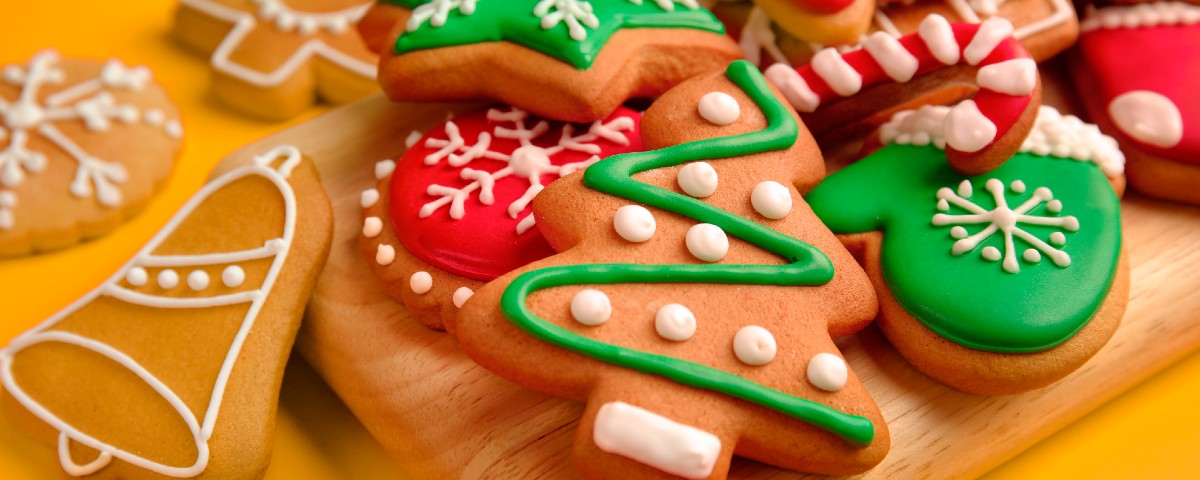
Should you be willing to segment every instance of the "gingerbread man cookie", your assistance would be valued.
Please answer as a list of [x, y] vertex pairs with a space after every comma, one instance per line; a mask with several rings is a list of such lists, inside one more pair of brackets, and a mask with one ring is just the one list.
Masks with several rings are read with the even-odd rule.
[[[533, 203], [541, 231], [560, 252], [490, 282], [466, 302], [454, 323], [459, 342], [470, 357], [499, 375], [540, 391], [587, 402], [575, 441], [574, 461], [588, 478], [725, 478], [734, 453], [793, 470], [842, 474], [866, 471], [882, 459], [890, 443], [885, 423], [864, 387], [848, 367], [831, 338], [850, 334], [870, 323], [877, 309], [867, 276], [799, 196], [824, 176], [823, 160], [811, 136], [752, 64], [739, 60], [724, 73], [696, 77], [667, 92], [645, 114], [642, 134], [648, 151], [611, 157], [550, 185]], [[696, 170], [712, 173], [697, 183], [690, 178]]]
[[68, 475], [102, 478], [260, 478], [269, 460], [275, 407], [285, 364], [310, 292], [327, 255], [332, 235], [332, 213], [313, 166], [293, 147], [280, 147], [208, 183], [138, 254], [97, 289], [0, 349], [0, 378], [12, 403], [5, 413], [29, 434], [56, 445], [61, 465]]
[[805, 197], [816, 213], [855, 252], [873, 279], [881, 303], [880, 328], [900, 353], [922, 372], [951, 387], [979, 394], [1013, 394], [1045, 386], [1076, 370], [1105, 344], [1119, 324], [1128, 299], [1129, 273], [1123, 254], [1118, 195], [1124, 160], [1115, 140], [1076, 118], [1043, 106], [1033, 131], [1027, 137], [1001, 132], [996, 148], [1011, 156], [1003, 165], [982, 175], [963, 175], [946, 164], [944, 133], [954, 128], [951, 108], [926, 107], [900, 113], [881, 129], [882, 149], [832, 175]]
[[[724, 35], [724, 26], [693, 0], [517, 0], [506, 1], [412, 0], [384, 0], [385, 5], [360, 26], [366, 39], [381, 48], [380, 83], [391, 98], [398, 101], [442, 101], [495, 100], [547, 118], [576, 122], [589, 122], [606, 117], [630, 97], [653, 97], [691, 76], [720, 69], [730, 61], [741, 57], [737, 46]], [[393, 20], [387, 41], [379, 45], [380, 29], [388, 27], [386, 19]]]
[[1117, 5], [1088, 9], [1074, 60], [1077, 85], [1092, 119], [1106, 132], [1120, 140], [1129, 160], [1128, 174], [1131, 187], [1146, 195], [1200, 205], [1200, 100], [1193, 91], [1200, 78], [1200, 72], [1195, 67], [1200, 60], [1200, 5], [1178, 2], [1155, 2], [1135, 5]]
[[538, 229], [530, 205], [537, 194], [551, 182], [581, 170], [610, 155], [642, 150], [638, 127], [641, 115], [623, 106], [607, 118], [587, 124], [573, 124], [542, 119], [514, 107], [486, 109], [457, 116], [422, 136], [414, 135], [414, 142], [398, 161], [383, 161], [376, 165], [377, 186], [362, 193], [364, 215], [361, 248], [390, 295], [407, 306], [417, 317], [434, 328], [443, 329], [443, 319], [452, 317], [467, 298], [483, 284], [517, 268], [555, 253]]
[[131, 67], [114, 58], [105, 62], [61, 58], [54, 51], [43, 51], [22, 65], [14, 64], [3, 67], [0, 83], [0, 257], [59, 249], [106, 233], [142, 209], [170, 174], [179, 151], [183, 133], [176, 108], [145, 67]]
[[213, 91], [227, 106], [245, 114], [264, 119], [279, 120], [290, 118], [310, 107], [318, 98], [334, 103], [351, 102], [377, 90], [375, 81], [377, 56], [368, 50], [354, 28], [370, 6], [369, 0], [181, 0], [175, 18], [175, 33], [185, 45], [210, 57], [213, 74]]

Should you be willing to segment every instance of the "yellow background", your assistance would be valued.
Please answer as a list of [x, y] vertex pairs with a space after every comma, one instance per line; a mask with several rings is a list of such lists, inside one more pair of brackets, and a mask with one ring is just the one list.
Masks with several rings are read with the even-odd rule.
[[[42, 320], [103, 281], [137, 251], [202, 184], [212, 166], [237, 147], [325, 111], [318, 107], [287, 123], [270, 124], [243, 119], [217, 104], [207, 92], [208, 74], [206, 62], [182, 50], [170, 37], [172, 1], [160, 0], [65, 1], [61, 0], [5, 0], [0, 9], [0, 64], [23, 62], [40, 49], [53, 48], [68, 56], [103, 58], [117, 56], [130, 64], [149, 65], [182, 109], [186, 137], [183, 154], [168, 186], [142, 214], [104, 238], [54, 254], [0, 261], [0, 345]], [[993, 479], [1064, 478], [1153, 478], [1197, 476], [1200, 469], [1200, 354], [1193, 354], [988, 474]], [[266, 477], [277, 479], [397, 478], [396, 470], [383, 451], [332, 392], [301, 359], [293, 358], [285, 376], [273, 460]], [[0, 419], [0, 478], [17, 480], [59, 477], [59, 467], [53, 449], [25, 438]]]

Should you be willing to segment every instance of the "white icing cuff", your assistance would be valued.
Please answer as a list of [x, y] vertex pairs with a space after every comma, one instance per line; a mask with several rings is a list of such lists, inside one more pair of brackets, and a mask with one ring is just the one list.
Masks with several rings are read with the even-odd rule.
[[691, 426], [680, 423], [644, 409], [620, 401], [603, 404], [597, 413], [593, 431], [593, 441], [603, 451], [623, 456], [659, 469], [667, 473], [693, 479], [702, 479], [710, 476], [721, 451], [721, 442], [716, 436]]
[[1188, 26], [1200, 23], [1200, 6], [1179, 2], [1158, 2], [1133, 5], [1116, 5], [1097, 9], [1091, 6], [1087, 9], [1085, 17], [1080, 23], [1080, 32], [1086, 32], [1099, 29], [1128, 29], [1161, 26]]

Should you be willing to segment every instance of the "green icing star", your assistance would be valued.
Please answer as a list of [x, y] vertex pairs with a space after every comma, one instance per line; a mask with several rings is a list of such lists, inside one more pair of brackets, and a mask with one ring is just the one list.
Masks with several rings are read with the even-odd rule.
[[570, 64], [581, 70], [589, 68], [612, 35], [621, 28], [688, 28], [724, 34], [724, 26], [708, 10], [680, 5], [668, 11], [653, 0], [638, 2], [626, 0], [439, 0], [380, 0], [389, 3], [413, 9], [413, 17], [406, 32], [399, 37], [393, 50], [398, 54], [426, 49], [487, 42], [508, 41], [530, 48]]

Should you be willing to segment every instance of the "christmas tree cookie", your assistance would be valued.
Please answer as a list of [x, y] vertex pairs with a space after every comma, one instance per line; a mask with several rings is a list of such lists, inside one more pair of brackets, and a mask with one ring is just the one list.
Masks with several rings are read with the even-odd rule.
[[269, 460], [276, 403], [286, 361], [309, 295], [328, 253], [332, 234], [332, 211], [313, 166], [293, 147], [280, 147], [210, 182], [131, 260], [95, 290], [14, 340], [0, 352], [0, 379], [9, 398], [4, 413], [23, 430], [57, 448], [60, 464], [68, 475], [95, 478], [191, 478], [244, 479], [261, 478]]
[[944, 131], [954, 128], [951, 110], [942, 106], [902, 112], [880, 130], [884, 147], [833, 175], [805, 197], [816, 213], [854, 251], [875, 283], [881, 306], [880, 328], [899, 352], [917, 368], [948, 386], [979, 394], [1011, 394], [1046, 386], [1078, 368], [1107, 342], [1119, 324], [1128, 299], [1129, 271], [1123, 256], [1120, 207], [1116, 191], [1122, 183], [1123, 157], [1115, 141], [1079, 119], [1043, 106], [1033, 131], [1026, 137], [1002, 134], [996, 148], [1011, 156], [1001, 167], [976, 176], [957, 172], [946, 162]]
[[724, 26], [708, 11], [692, 0], [527, 0], [496, 1], [450, 0], [386, 0], [359, 26], [364, 38], [381, 51], [379, 82], [393, 101], [439, 101], [496, 100], [547, 118], [584, 123], [607, 117], [628, 98], [655, 96], [693, 75], [718, 70], [741, 55], [735, 44], [724, 35]]
[[540, 230], [559, 253], [493, 280], [465, 302], [453, 325], [463, 349], [477, 362], [506, 378], [541, 391], [587, 402], [575, 439], [574, 461], [588, 478], [724, 478], [735, 454], [793, 470], [843, 474], [865, 471], [883, 459], [890, 443], [887, 428], [874, 403], [831, 339], [852, 333], [869, 324], [877, 309], [868, 279], [834, 235], [820, 223], [800, 196], [824, 176], [823, 159], [810, 135], [751, 63], [735, 62], [723, 73], [695, 77], [663, 95], [644, 115], [642, 135], [648, 152], [612, 156], [549, 186], [533, 203]]
[[573, 124], [539, 118], [514, 107], [497, 107], [456, 116], [422, 136], [414, 132], [412, 146], [396, 161], [386, 160], [375, 165], [376, 185], [362, 192], [363, 225], [360, 243], [365, 257], [391, 297], [404, 303], [418, 318], [433, 328], [444, 329], [443, 319], [453, 317], [464, 301], [485, 283], [519, 267], [554, 254], [554, 250], [539, 231], [530, 204], [547, 185], [611, 155], [642, 150], [639, 130], [640, 114], [623, 106], [607, 118], [587, 124]]

